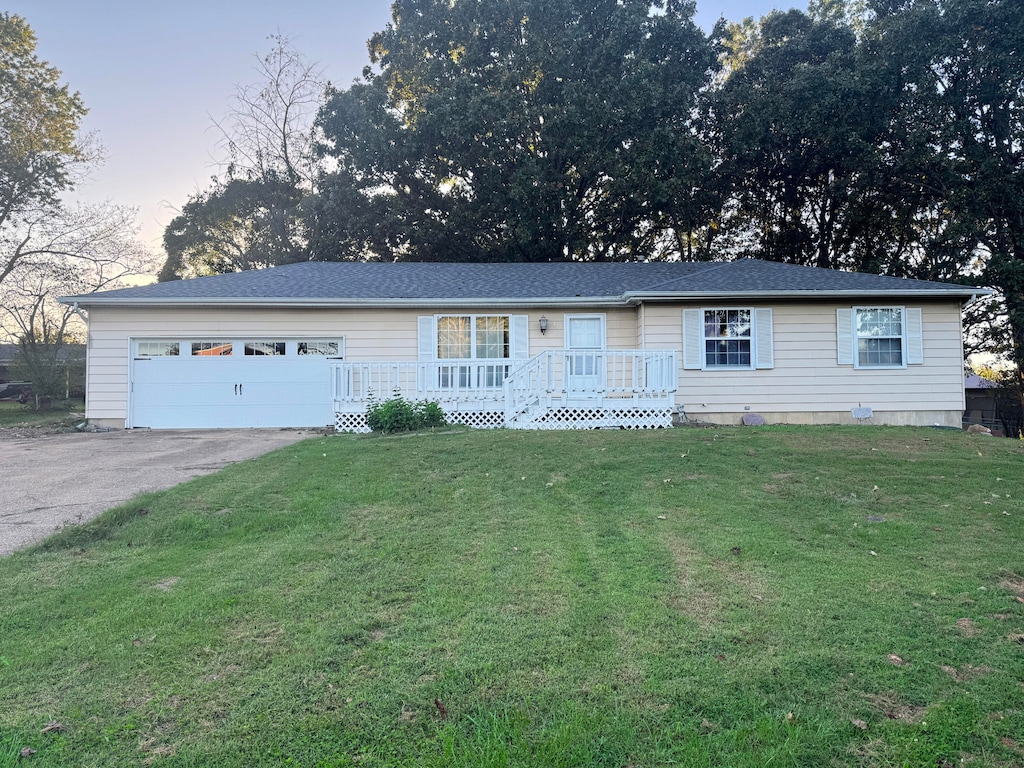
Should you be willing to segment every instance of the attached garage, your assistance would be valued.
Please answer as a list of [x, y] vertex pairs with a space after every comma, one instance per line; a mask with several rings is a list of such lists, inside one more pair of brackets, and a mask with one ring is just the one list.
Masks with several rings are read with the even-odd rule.
[[330, 388], [329, 364], [344, 357], [344, 339], [304, 338], [299, 339], [210, 337], [175, 339], [141, 338], [132, 340], [129, 427], [180, 428], [321, 427], [335, 423]]

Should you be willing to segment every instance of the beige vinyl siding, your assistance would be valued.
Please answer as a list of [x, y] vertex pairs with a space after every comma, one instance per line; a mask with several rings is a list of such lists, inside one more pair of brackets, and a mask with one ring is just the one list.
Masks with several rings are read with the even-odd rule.
[[[352, 309], [227, 309], [121, 308], [96, 306], [90, 310], [87, 418], [124, 423], [128, 413], [130, 354], [130, 340], [140, 338], [207, 339], [248, 337], [287, 338], [307, 337], [320, 338], [345, 337], [345, 359], [351, 361], [416, 361], [418, 356], [417, 338], [418, 328], [417, 318], [422, 315], [462, 314], [527, 315], [529, 319], [529, 353], [531, 357], [546, 349], [561, 349], [564, 345], [564, 314], [606, 314], [608, 347], [633, 348], [636, 340], [636, 310], [629, 308], [607, 310], [581, 307], [568, 312], [559, 308], [541, 308], [527, 311], [505, 307], [482, 310]], [[542, 336], [539, 330], [539, 318], [543, 315], [549, 319], [548, 332]]]
[[[612, 349], [635, 349], [637, 340], [637, 310], [633, 308], [591, 308], [581, 307], [568, 310], [561, 308], [543, 308], [526, 312], [522, 310], [507, 310], [487, 311], [486, 314], [527, 314], [529, 318], [530, 340], [530, 358], [545, 350], [565, 348], [565, 315], [604, 315], [606, 327], [606, 347]], [[539, 319], [542, 315], [548, 318], [548, 331], [542, 336], [539, 331]]]
[[[699, 418], [701, 413], [742, 413], [747, 405], [751, 412], [843, 412], [862, 404], [876, 411], [953, 411], [963, 409], [962, 358], [959, 302], [919, 304], [896, 301], [871, 303], [881, 306], [920, 306], [923, 311], [924, 364], [897, 369], [866, 370], [837, 364], [836, 311], [836, 303], [773, 304], [774, 368], [765, 370], [679, 370], [680, 382], [677, 402], [686, 406], [687, 413]], [[683, 305], [650, 305], [645, 310], [644, 336], [647, 349], [663, 348], [682, 349], [681, 317]], [[751, 308], [770, 305], [750, 303]], [[699, 306], [717, 306], [710, 302]], [[728, 306], [742, 306], [732, 301]]]
[[[417, 361], [418, 316], [430, 314], [492, 314], [529, 316], [529, 356], [565, 346], [565, 315], [604, 314], [608, 349], [673, 349], [679, 354], [679, 389], [675, 401], [686, 406], [687, 415], [699, 419], [704, 414], [742, 414], [746, 405], [753, 412], [779, 415], [779, 420], [803, 420], [799, 414], [848, 414], [850, 408], [863, 404], [879, 412], [919, 412], [918, 423], [932, 423], [932, 413], [945, 412], [947, 421], [958, 421], [957, 412], [963, 409], [960, 303], [956, 301], [917, 303], [894, 301], [892, 305], [922, 307], [924, 364], [891, 370], [859, 370], [836, 362], [836, 308], [864, 302], [751, 303], [650, 304], [637, 308], [572, 308], [543, 307], [526, 311], [503, 306], [487, 310], [443, 309], [193, 309], [93, 307], [90, 311], [87, 417], [123, 425], [128, 409], [131, 338], [211, 339], [248, 337], [287, 338], [344, 338], [346, 361]], [[774, 368], [760, 370], [712, 371], [682, 370], [682, 311], [685, 306], [771, 307], [773, 311]], [[541, 336], [538, 321], [543, 314], [548, 320], [548, 332]]]
[[89, 333], [89, 364], [87, 388], [87, 418], [125, 421], [127, 416], [130, 357], [130, 340], [134, 338], [214, 339], [226, 337], [332, 338], [344, 336], [346, 360], [376, 360], [381, 359], [416, 360], [416, 312], [377, 310], [279, 309], [156, 309], [93, 307], [90, 312]]

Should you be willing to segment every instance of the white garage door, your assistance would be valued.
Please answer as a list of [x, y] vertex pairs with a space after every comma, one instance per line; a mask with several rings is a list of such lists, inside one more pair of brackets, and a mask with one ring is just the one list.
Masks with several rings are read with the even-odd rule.
[[329, 362], [343, 358], [343, 339], [205, 338], [201, 339], [141, 339], [133, 341], [130, 427], [177, 428], [315, 427], [334, 424], [334, 416], [330, 388]]

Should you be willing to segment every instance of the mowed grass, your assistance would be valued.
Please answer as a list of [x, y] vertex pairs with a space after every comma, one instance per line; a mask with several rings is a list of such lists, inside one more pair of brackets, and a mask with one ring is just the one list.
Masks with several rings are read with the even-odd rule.
[[0, 561], [0, 765], [71, 766], [767, 766], [1024, 766], [1024, 443], [927, 429], [857, 427], [546, 433], [473, 430], [392, 438], [322, 436], [124, 505], [86, 526], [67, 528], [44, 544]]

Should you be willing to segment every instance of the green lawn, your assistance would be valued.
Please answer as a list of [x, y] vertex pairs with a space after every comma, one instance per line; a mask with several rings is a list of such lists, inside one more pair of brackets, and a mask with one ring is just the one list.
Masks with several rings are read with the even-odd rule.
[[[0, 560], [0, 766], [634, 766], [1024, 766], [1024, 443], [937, 430], [860, 427], [574, 432], [462, 431], [391, 438], [322, 436], [114, 509], [93, 524], [66, 529], [41, 547]], [[54, 720], [68, 730], [41, 731]]]

